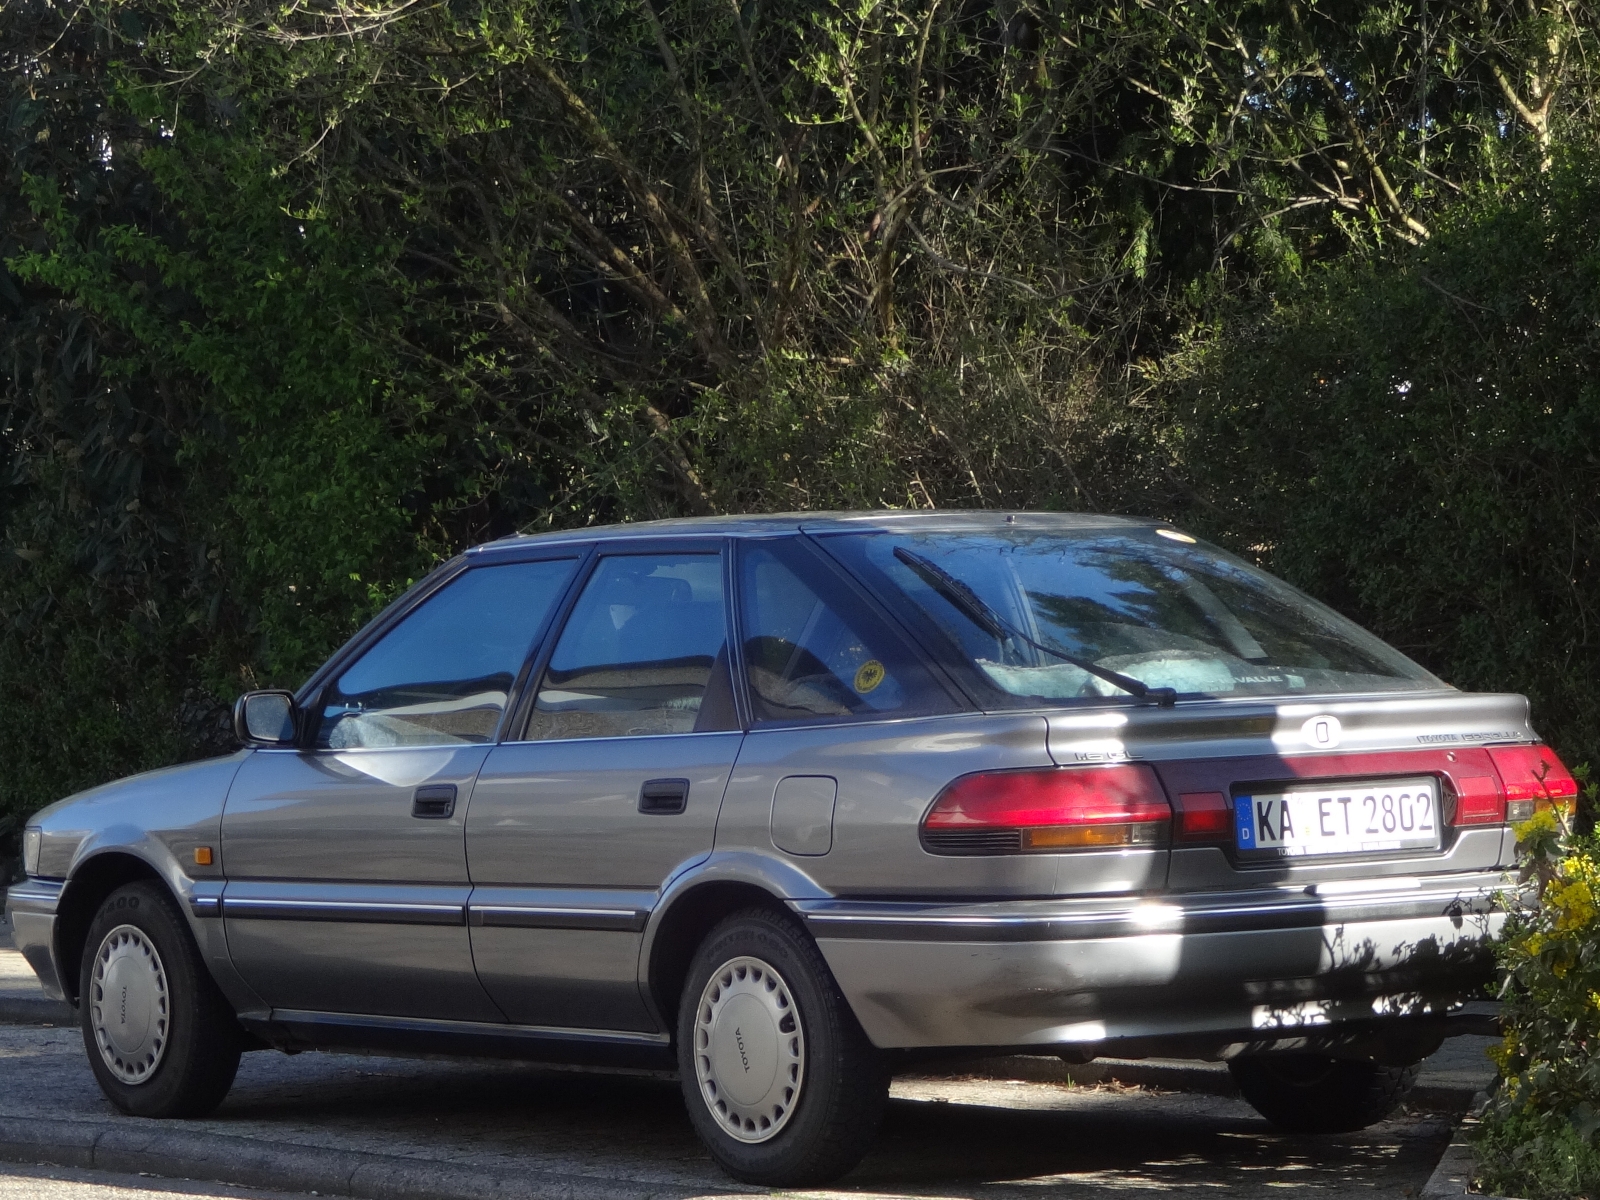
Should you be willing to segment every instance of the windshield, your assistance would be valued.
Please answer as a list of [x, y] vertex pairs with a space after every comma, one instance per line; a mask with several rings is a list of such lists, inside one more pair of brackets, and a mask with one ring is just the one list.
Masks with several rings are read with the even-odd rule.
[[1131, 695], [1130, 679], [1146, 689], [1171, 689], [1180, 697], [1270, 696], [1411, 691], [1446, 687], [1431, 674], [1336, 612], [1242, 560], [1173, 530], [1104, 527], [1073, 531], [850, 533], [823, 535], [820, 542], [891, 601], [906, 599], [948, 638], [989, 684], [1017, 700], [1055, 702]]

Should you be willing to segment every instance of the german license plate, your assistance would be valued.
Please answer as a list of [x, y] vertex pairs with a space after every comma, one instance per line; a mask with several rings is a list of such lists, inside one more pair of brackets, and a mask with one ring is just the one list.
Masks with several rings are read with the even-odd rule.
[[1439, 790], [1436, 779], [1421, 778], [1377, 783], [1356, 783], [1234, 796], [1237, 847], [1242, 851], [1269, 851], [1288, 856], [1318, 856], [1402, 850], [1436, 850], [1440, 847]]

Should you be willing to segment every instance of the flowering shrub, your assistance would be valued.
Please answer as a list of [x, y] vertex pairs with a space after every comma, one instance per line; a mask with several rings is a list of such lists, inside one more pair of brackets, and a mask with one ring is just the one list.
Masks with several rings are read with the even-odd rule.
[[[1600, 1127], [1600, 878], [1600, 837], [1574, 834], [1567, 812], [1550, 806], [1516, 827], [1521, 867], [1521, 887], [1507, 899], [1511, 912], [1497, 947], [1504, 1032], [1502, 1043], [1489, 1051], [1503, 1078], [1476, 1136], [1480, 1186], [1487, 1191], [1542, 1200], [1577, 1196], [1600, 1197], [1600, 1153], [1595, 1136]], [[1597, 788], [1590, 784], [1583, 793], [1592, 811]]]

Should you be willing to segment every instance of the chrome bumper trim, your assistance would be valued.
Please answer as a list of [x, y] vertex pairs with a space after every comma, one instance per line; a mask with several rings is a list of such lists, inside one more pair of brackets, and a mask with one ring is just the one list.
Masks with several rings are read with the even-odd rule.
[[28, 879], [7, 889], [6, 911], [12, 926], [12, 940], [37, 975], [44, 991], [51, 999], [62, 1000], [66, 998], [54, 951], [54, 938], [57, 907], [65, 886], [64, 881]]
[[1228, 933], [1315, 928], [1361, 922], [1439, 917], [1457, 920], [1494, 911], [1494, 890], [1452, 888], [1425, 891], [1266, 900], [1243, 900], [1230, 903], [1155, 900], [1113, 909], [1031, 901], [1002, 904], [934, 905], [894, 902], [802, 901], [793, 904], [815, 936], [836, 939], [978, 942], [1063, 941], [1168, 934]]
[[6, 909], [8, 913], [19, 911], [35, 912], [53, 916], [65, 886], [65, 881], [29, 878], [10, 886], [6, 895]]

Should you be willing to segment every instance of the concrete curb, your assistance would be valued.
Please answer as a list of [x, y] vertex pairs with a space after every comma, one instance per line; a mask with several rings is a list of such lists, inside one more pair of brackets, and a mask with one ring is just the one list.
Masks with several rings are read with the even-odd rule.
[[[366, 1200], [680, 1200], [707, 1195], [703, 1189], [574, 1175], [532, 1172], [395, 1155], [269, 1142], [217, 1133], [152, 1128], [145, 1124], [0, 1117], [0, 1160], [207, 1180], [249, 1187], [350, 1196]], [[728, 1193], [746, 1191], [733, 1184]]]
[[1419, 1200], [1448, 1200], [1469, 1195], [1480, 1200], [1511, 1200], [1511, 1198], [1491, 1196], [1470, 1190], [1475, 1172], [1475, 1164], [1468, 1137], [1477, 1117], [1488, 1103], [1488, 1094], [1479, 1090], [1473, 1097], [1467, 1114], [1457, 1126], [1451, 1141], [1421, 1192]]
[[71, 1006], [63, 1001], [50, 1000], [42, 996], [24, 996], [0, 994], [0, 1024], [13, 1025], [51, 1025], [72, 1026], [76, 1024], [76, 1016]]

